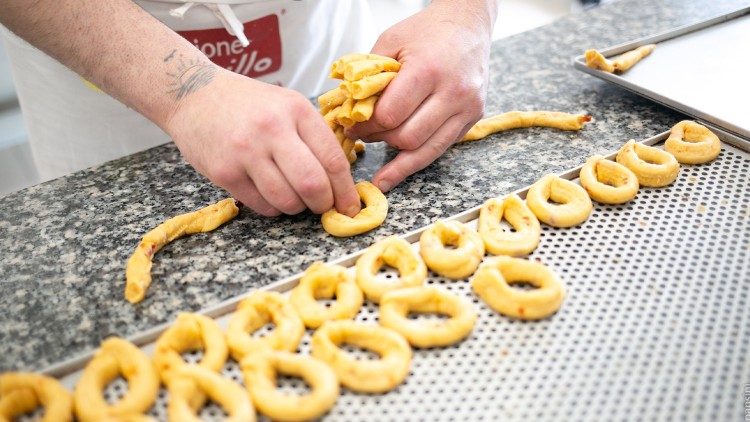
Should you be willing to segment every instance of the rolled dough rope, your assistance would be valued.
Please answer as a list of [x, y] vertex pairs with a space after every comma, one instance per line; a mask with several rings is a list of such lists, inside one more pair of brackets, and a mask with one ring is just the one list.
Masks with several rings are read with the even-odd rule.
[[388, 57], [375, 54], [371, 54], [352, 53], [343, 56], [334, 62], [331, 67], [331, 71], [329, 77], [336, 79], [344, 79], [344, 72], [346, 64], [356, 61], [371, 59], [389, 59]]
[[354, 106], [355, 100], [351, 98], [347, 98], [341, 106], [336, 117], [337, 122], [341, 125], [345, 127], [349, 127], [354, 125], [355, 121], [351, 117], [352, 110]]
[[362, 122], [366, 121], [370, 119], [373, 113], [375, 104], [379, 97], [380, 96], [374, 95], [367, 98], [356, 101], [352, 110], [351, 115], [352, 120], [356, 122]]
[[477, 140], [498, 132], [519, 128], [536, 127], [549, 127], [564, 130], [579, 130], [583, 128], [585, 124], [591, 120], [591, 116], [582, 114], [573, 114], [561, 112], [547, 111], [511, 111], [480, 120], [469, 130], [460, 142], [464, 142]]
[[596, 50], [590, 49], [585, 52], [586, 65], [589, 67], [611, 73], [622, 73], [629, 69], [652, 52], [656, 46], [655, 44], [648, 44], [622, 54], [610, 60], [606, 59], [603, 55]]
[[347, 99], [347, 92], [343, 89], [341, 87], [337, 87], [319, 96], [318, 99], [321, 114], [325, 115], [327, 112], [340, 105]]
[[125, 298], [132, 303], [138, 303], [144, 298], [151, 281], [151, 275], [152, 259], [155, 253], [165, 245], [181, 237], [192, 234], [211, 231], [234, 218], [239, 213], [238, 202], [231, 197], [197, 211], [180, 215], [169, 219], [147, 233], [143, 238], [128, 262], [126, 270], [126, 279]]
[[356, 81], [368, 76], [375, 75], [384, 72], [399, 72], [401, 64], [393, 58], [381, 56], [377, 58], [354, 61], [347, 63], [344, 68], [344, 79], [348, 81]]
[[352, 98], [356, 100], [361, 100], [378, 94], [383, 91], [390, 82], [394, 79], [398, 72], [384, 72], [365, 77], [360, 80], [350, 81], [345, 81], [340, 84], [340, 88], [346, 92]]

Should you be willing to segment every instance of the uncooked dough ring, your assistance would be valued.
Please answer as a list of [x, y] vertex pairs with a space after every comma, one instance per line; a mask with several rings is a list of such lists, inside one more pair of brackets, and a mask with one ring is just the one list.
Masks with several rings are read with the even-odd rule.
[[[226, 335], [229, 348], [235, 360], [239, 361], [249, 353], [256, 351], [270, 350], [295, 351], [304, 333], [304, 324], [288, 300], [279, 293], [270, 291], [255, 291], [247, 298], [240, 302], [229, 323]], [[275, 329], [270, 333], [258, 338], [254, 338], [250, 335], [270, 322], [274, 323]]]
[[321, 220], [323, 227], [329, 234], [339, 237], [348, 237], [364, 233], [381, 225], [387, 216], [388, 208], [388, 203], [386, 198], [380, 190], [374, 185], [367, 181], [362, 181], [354, 185], [365, 207], [354, 217], [350, 217], [339, 213], [335, 208], [326, 212], [321, 216]]
[[[486, 250], [490, 253], [496, 255], [523, 256], [532, 252], [540, 243], [541, 229], [538, 219], [525, 203], [516, 194], [510, 194], [505, 199], [493, 198], [485, 202], [480, 210], [478, 225], [478, 231], [483, 240]], [[503, 218], [509, 222], [516, 232], [510, 232], [504, 231], [499, 224]]]
[[[448, 292], [432, 287], [421, 286], [396, 290], [385, 293], [382, 297], [380, 303], [380, 324], [396, 331], [403, 335], [411, 345], [424, 348], [431, 347], [448, 346], [460, 341], [470, 334], [474, 326], [477, 316], [470, 303]], [[423, 322], [407, 319], [409, 312], [428, 313], [437, 313], [451, 316], [447, 320]]]
[[[367, 298], [377, 303], [382, 295], [387, 291], [407, 287], [421, 286], [427, 275], [427, 269], [424, 263], [408, 242], [401, 238], [392, 235], [372, 245], [360, 256], [356, 263], [356, 282], [365, 294]], [[386, 281], [377, 279], [376, 275], [384, 263], [399, 270], [399, 279]]]
[[633, 66], [652, 52], [656, 46], [655, 44], [648, 44], [622, 54], [610, 60], [606, 59], [603, 55], [596, 50], [590, 49], [585, 52], [586, 65], [589, 67], [611, 73], [620, 73], [624, 72]]
[[198, 365], [215, 372], [221, 371], [225, 364], [228, 356], [228, 349], [224, 334], [218, 324], [212, 319], [203, 315], [192, 313], [180, 313], [173, 325], [163, 332], [155, 344], [155, 349], [153, 358], [154, 364], [164, 384], [168, 386], [171, 382], [174, 370], [187, 364], [180, 355], [186, 351], [203, 350], [203, 356]]
[[588, 193], [590, 197], [598, 202], [606, 204], [623, 204], [635, 198], [639, 188], [639, 184], [637, 176], [629, 169], [623, 165], [613, 161], [608, 160], [604, 157], [600, 155], [596, 155], [589, 158], [582, 168], [579, 175], [580, 183]]
[[[289, 299], [291, 304], [308, 328], [317, 328], [324, 322], [328, 320], [345, 319], [351, 319], [359, 312], [364, 300], [364, 296], [354, 278], [346, 268], [336, 265], [331, 265], [320, 262], [315, 262], [305, 271], [298, 284], [291, 292]], [[335, 294], [336, 302], [330, 307], [323, 306], [316, 300], [322, 298], [333, 298]]]
[[196, 211], [180, 215], [169, 219], [150, 231], [144, 236], [133, 254], [127, 263], [125, 297], [129, 302], [134, 303], [140, 302], [144, 298], [151, 281], [151, 275], [152, 259], [155, 253], [165, 245], [181, 237], [191, 234], [211, 231], [235, 217], [239, 211], [236, 200], [229, 198]]
[[[336, 374], [330, 366], [323, 362], [310, 356], [278, 351], [264, 353], [254, 353], [242, 360], [240, 364], [245, 379], [245, 383], [255, 405], [259, 411], [275, 421], [303, 421], [317, 419], [327, 412], [335, 403], [339, 394], [339, 384]], [[299, 377], [303, 379], [310, 388], [311, 392], [302, 396], [285, 394], [278, 391], [276, 385], [277, 373]]]
[[[563, 286], [556, 274], [543, 264], [523, 259], [499, 256], [485, 260], [475, 274], [471, 284], [475, 293], [494, 310], [506, 316], [527, 320], [542, 319], [556, 312], [560, 307], [565, 295]], [[511, 287], [509, 284], [515, 282], [529, 282], [538, 288], [533, 290], [524, 290]]]
[[709, 162], [715, 159], [721, 151], [721, 143], [718, 137], [714, 133], [704, 126], [692, 121], [686, 120], [680, 122], [673, 127], [668, 138], [665, 142], [665, 150], [674, 156], [678, 162], [685, 164], [701, 164]]
[[[582, 187], [572, 182], [553, 175], [546, 175], [529, 188], [526, 199], [528, 206], [540, 221], [554, 227], [571, 227], [583, 223], [589, 216], [593, 208], [590, 198]], [[558, 204], [548, 203], [549, 198]]]
[[669, 185], [677, 178], [680, 167], [678, 162], [674, 156], [667, 152], [660, 149], [637, 143], [633, 140], [630, 140], [621, 148], [616, 157], [616, 161], [630, 169], [636, 175], [641, 186], [654, 187], [661, 187]]
[[193, 365], [184, 365], [175, 369], [173, 382], [168, 385], [169, 397], [169, 402], [167, 410], [168, 417], [170, 421], [188, 422], [193, 421], [197, 422], [201, 420], [195, 415], [200, 406], [195, 406], [192, 397], [196, 389], [202, 394], [207, 395], [211, 400], [220, 405], [227, 412], [228, 416], [224, 421], [241, 422], [250, 422], [256, 420], [255, 411], [247, 391], [238, 384], [207, 368]]
[[45, 409], [41, 422], [64, 422], [72, 420], [73, 408], [73, 395], [56, 379], [32, 373], [12, 372], [0, 373], [0, 420], [12, 421], [19, 416], [32, 411], [40, 405]]
[[[325, 362], [332, 367], [340, 383], [353, 391], [371, 393], [381, 393], [389, 391], [399, 385], [409, 373], [412, 352], [409, 344], [403, 336], [392, 330], [381, 326], [365, 324], [352, 321], [340, 320], [326, 322], [313, 334], [311, 342], [312, 348], [312, 356]], [[338, 347], [344, 343], [368, 349], [380, 355], [380, 359], [374, 361], [357, 359]]]
[[[467, 226], [457, 221], [438, 220], [435, 224], [424, 230], [420, 238], [420, 254], [429, 268], [439, 274], [452, 279], [462, 279], [468, 277], [476, 270], [484, 255], [484, 244], [479, 234]], [[445, 245], [453, 245], [456, 249], [448, 249]]]
[[563, 130], [579, 130], [583, 128], [585, 124], [591, 120], [591, 116], [582, 114], [573, 114], [561, 112], [545, 111], [511, 111], [480, 120], [466, 133], [460, 142], [464, 142], [477, 140], [498, 132], [519, 128], [536, 127], [546, 127], [555, 128]]
[[[105, 340], [93, 357], [86, 366], [75, 388], [74, 395], [74, 404], [77, 417], [79, 421], [98, 421], [111, 417], [127, 416], [133, 414], [140, 414], [148, 411], [156, 399], [159, 388], [159, 378], [150, 358], [136, 346], [121, 338], [112, 337]], [[103, 389], [119, 375], [124, 377], [128, 384], [128, 391], [120, 400], [111, 405], [106, 402], [103, 396]]]

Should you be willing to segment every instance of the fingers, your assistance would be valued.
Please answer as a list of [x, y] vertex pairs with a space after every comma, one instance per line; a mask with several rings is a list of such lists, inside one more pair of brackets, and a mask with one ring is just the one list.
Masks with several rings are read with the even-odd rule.
[[241, 176], [236, 177], [235, 181], [224, 188], [232, 195], [232, 197], [262, 216], [270, 217], [279, 216], [282, 212], [275, 208], [266, 201], [259, 192], [252, 180], [245, 174], [244, 170], [240, 170]]
[[297, 138], [275, 143], [272, 154], [274, 161], [283, 175], [296, 193], [308, 208], [315, 213], [320, 214], [332, 208], [334, 203], [332, 189], [328, 176], [317, 159], [301, 139]]
[[296, 214], [304, 210], [306, 206], [282, 173], [279, 169], [274, 161], [271, 157], [258, 157], [247, 167], [247, 172], [253, 181], [263, 199], [276, 209], [283, 213], [291, 215]]
[[320, 165], [327, 176], [333, 196], [333, 204], [338, 211], [352, 217], [360, 211], [360, 198], [354, 186], [350, 165], [339, 143], [329, 128], [321, 117], [314, 113], [298, 121], [298, 131], [302, 140]]
[[450, 101], [443, 100], [439, 100], [436, 96], [432, 95], [401, 125], [395, 129], [370, 135], [374, 139], [385, 141], [390, 145], [401, 150], [414, 150], [418, 148], [434, 135], [439, 128], [444, 125], [449, 118], [456, 112], [452, 109]]
[[466, 125], [466, 118], [460, 114], [456, 114], [447, 120], [432, 137], [416, 150], [403, 150], [391, 161], [379, 170], [373, 177], [373, 183], [381, 189], [381, 191], [386, 192], [394, 187], [410, 175], [424, 168], [445, 152], [461, 135]]
[[432, 79], [425, 79], [424, 74], [417, 70], [415, 66], [404, 63], [398, 74], [383, 92], [375, 107], [374, 113], [370, 120], [355, 125], [346, 132], [351, 139], [366, 138], [373, 134], [388, 131], [396, 128], [406, 121], [434, 90]]

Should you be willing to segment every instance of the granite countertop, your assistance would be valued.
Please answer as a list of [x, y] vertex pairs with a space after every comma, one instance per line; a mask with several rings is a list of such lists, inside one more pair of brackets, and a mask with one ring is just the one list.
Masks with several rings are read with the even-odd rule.
[[[534, 128], [508, 132], [451, 148], [443, 157], [387, 194], [391, 209], [384, 225], [368, 234], [348, 239], [337, 239], [322, 231], [318, 216], [307, 213], [271, 219], [260, 218], [245, 208], [233, 222], [212, 233], [190, 236], [165, 247], [154, 259], [153, 282], [144, 301], [134, 306], [123, 300], [125, 263], [144, 233], [165, 219], [184, 212], [195, 210], [228, 196], [183, 162], [174, 144], [167, 144], [0, 198], [0, 345], [0, 370], [35, 370], [93, 349], [108, 335], [128, 336], [174, 318], [177, 312], [198, 310], [304, 270], [313, 261], [334, 259], [368, 246], [376, 239], [413, 230], [534, 182], [540, 176], [580, 165], [589, 155], [613, 151], [630, 138], [643, 139], [664, 131], [682, 117], [677, 113], [575, 70], [570, 61], [587, 48], [602, 48], [697, 21], [747, 5], [747, 1], [713, 0], [620, 0], [582, 14], [574, 14], [543, 27], [495, 42], [492, 49], [491, 79], [486, 115], [512, 110], [542, 109], [590, 113], [596, 119], [579, 133]], [[354, 166], [355, 179], [367, 179], [395, 153], [381, 144], [374, 144]]]

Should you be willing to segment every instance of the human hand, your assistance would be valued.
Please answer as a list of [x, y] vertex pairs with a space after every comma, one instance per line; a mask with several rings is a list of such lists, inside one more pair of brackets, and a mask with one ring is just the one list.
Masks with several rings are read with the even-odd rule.
[[175, 142], [186, 160], [214, 183], [224, 188], [236, 199], [262, 215], [296, 214], [308, 208], [317, 214], [334, 208], [352, 217], [360, 210], [360, 200], [354, 186], [349, 164], [336, 138], [312, 104], [302, 95], [291, 90], [264, 83], [218, 68], [211, 83], [183, 99], [164, 127]]
[[371, 52], [395, 58], [402, 63], [399, 73], [382, 94], [376, 105], [372, 118], [349, 129], [346, 134], [351, 138], [377, 141], [381, 140], [401, 150], [395, 158], [380, 169], [373, 177], [373, 183], [385, 193], [409, 176], [427, 166], [458, 140], [482, 117], [488, 82], [489, 50], [496, 6], [494, 1], [478, 0], [463, 1], [435, 0], [425, 9], [390, 28], [380, 36]]

